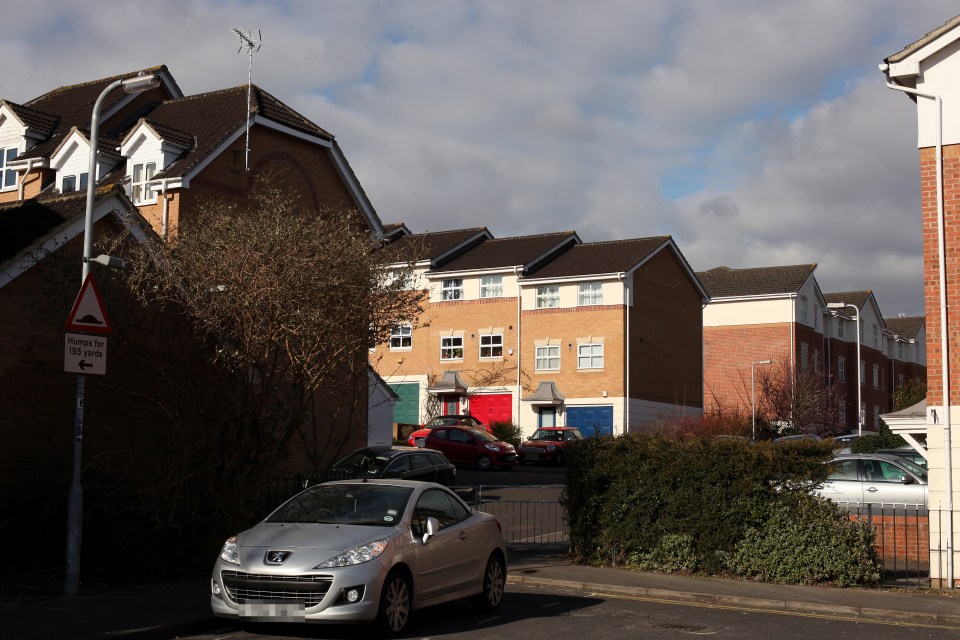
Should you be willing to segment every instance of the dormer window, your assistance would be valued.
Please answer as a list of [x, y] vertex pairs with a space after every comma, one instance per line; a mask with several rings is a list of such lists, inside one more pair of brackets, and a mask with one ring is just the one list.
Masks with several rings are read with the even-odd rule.
[[76, 175], [62, 176], [61, 193], [69, 193], [79, 190], [81, 191], [86, 190], [88, 179], [88, 172], [84, 172], [79, 175], [79, 186], [78, 183], [78, 176]]
[[132, 199], [135, 204], [148, 203], [156, 202], [157, 197], [151, 186], [147, 183], [152, 180], [156, 170], [156, 162], [133, 164], [132, 179], [132, 187], [131, 191]]
[[15, 187], [17, 183], [17, 172], [8, 168], [10, 162], [14, 160], [19, 153], [18, 147], [11, 147], [9, 148], [0, 148], [0, 189], [7, 189]]

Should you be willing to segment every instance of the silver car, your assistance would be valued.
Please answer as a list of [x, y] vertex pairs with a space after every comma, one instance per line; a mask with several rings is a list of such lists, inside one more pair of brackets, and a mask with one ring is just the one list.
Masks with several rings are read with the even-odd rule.
[[819, 490], [819, 494], [838, 503], [857, 504], [877, 504], [921, 507], [926, 509], [928, 494], [926, 469], [898, 456], [878, 454], [848, 454], [836, 456], [830, 463], [831, 472]]
[[501, 605], [506, 577], [506, 549], [500, 524], [493, 515], [472, 510], [455, 494], [439, 484], [400, 480], [359, 480], [327, 483], [310, 487], [287, 501], [256, 526], [227, 540], [211, 572], [211, 603], [214, 615], [252, 621], [338, 622], [377, 622], [388, 635], [398, 635], [406, 629], [412, 610], [470, 596], [481, 609], [492, 610]]

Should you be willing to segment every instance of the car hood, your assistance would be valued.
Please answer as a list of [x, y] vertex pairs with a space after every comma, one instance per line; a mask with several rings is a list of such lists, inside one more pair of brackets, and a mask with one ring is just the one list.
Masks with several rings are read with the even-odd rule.
[[398, 530], [394, 527], [367, 526], [312, 523], [261, 523], [238, 536], [238, 547], [243, 548], [265, 548], [310, 549], [337, 552], [378, 540], [394, 536]]
[[560, 441], [534, 440], [528, 440], [523, 442], [521, 446], [526, 447], [541, 447], [545, 448], [551, 445], [556, 446], [561, 446], [563, 443]]

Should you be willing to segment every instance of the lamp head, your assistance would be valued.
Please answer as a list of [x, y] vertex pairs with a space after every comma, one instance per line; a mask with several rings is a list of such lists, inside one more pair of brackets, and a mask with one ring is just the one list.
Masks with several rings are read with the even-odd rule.
[[138, 93], [159, 87], [161, 83], [160, 78], [155, 74], [143, 74], [141, 71], [141, 75], [135, 76], [122, 80], [121, 85], [124, 91], [129, 94]]

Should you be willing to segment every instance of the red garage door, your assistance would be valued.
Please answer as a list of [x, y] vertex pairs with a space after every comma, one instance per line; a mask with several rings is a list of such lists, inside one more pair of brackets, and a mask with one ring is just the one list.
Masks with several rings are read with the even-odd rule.
[[469, 413], [489, 427], [495, 421], [501, 421], [512, 422], [512, 394], [488, 394], [486, 395], [475, 395], [470, 397], [470, 404]]

